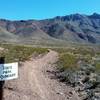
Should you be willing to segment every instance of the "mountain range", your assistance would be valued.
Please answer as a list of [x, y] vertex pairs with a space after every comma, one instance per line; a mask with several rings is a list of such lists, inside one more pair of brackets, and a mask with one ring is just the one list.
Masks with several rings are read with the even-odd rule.
[[57, 43], [61, 42], [68, 43], [84, 43], [89, 44], [87, 43], [96, 44], [100, 44], [100, 14], [95, 13], [91, 15], [78, 14], [77, 12], [77, 14], [73, 14], [64, 16], [57, 16], [53, 18], [41, 20], [20, 20], [12, 21], [4, 19], [0, 19], [0, 42], [13, 42], [30, 43], [34, 43], [36, 44], [41, 42], [46, 43]]

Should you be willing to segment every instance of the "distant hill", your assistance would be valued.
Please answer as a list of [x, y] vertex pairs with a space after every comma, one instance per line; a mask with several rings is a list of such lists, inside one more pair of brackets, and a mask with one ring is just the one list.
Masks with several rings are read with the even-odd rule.
[[0, 27], [0, 42], [16, 42], [18, 37], [18, 36], [15, 35], [7, 31], [7, 30]]
[[88, 15], [74, 14], [63, 16], [58, 16], [54, 18], [50, 19], [40, 20], [27, 20], [13, 21], [2, 19], [0, 19], [0, 40], [4, 40], [7, 41], [11, 40], [25, 42], [27, 43], [28, 41], [29, 43], [36, 42], [40, 42], [44, 41], [44, 43], [47, 42], [52, 42], [50, 43], [62, 41], [67, 42], [81, 43], [85, 43], [100, 44], [100, 15], [96, 13], [92, 14], [94, 15]]

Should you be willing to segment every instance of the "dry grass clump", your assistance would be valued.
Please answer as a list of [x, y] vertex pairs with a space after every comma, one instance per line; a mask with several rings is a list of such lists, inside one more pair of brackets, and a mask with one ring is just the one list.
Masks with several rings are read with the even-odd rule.
[[0, 45], [0, 47], [2, 47], [6, 49], [2, 52], [0, 52], [0, 57], [5, 57], [5, 62], [9, 62], [20, 61], [24, 61], [29, 59], [32, 54], [36, 54], [37, 55], [45, 53], [49, 52], [48, 51], [48, 49], [44, 48], [37, 48], [22, 46], [16, 46], [8, 44], [2, 44], [4, 45]]

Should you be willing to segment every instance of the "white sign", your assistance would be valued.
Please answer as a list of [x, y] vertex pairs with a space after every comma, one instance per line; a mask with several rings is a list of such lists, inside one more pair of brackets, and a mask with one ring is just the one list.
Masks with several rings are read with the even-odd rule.
[[6, 64], [0, 64], [0, 80], [9, 80], [18, 78], [18, 63], [10, 63]]

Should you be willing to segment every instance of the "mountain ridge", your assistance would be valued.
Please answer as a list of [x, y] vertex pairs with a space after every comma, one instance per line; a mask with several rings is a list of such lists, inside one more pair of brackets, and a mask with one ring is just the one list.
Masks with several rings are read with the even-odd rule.
[[[19, 40], [28, 41], [32, 40], [31, 41], [31, 42], [35, 40], [39, 40], [41, 43], [41, 40], [46, 41], [63, 41], [68, 42], [81, 43], [85, 43], [100, 44], [100, 14], [95, 13], [91, 15], [78, 14], [77, 12], [77, 14], [73, 14], [64, 16], [57, 16], [53, 18], [42, 20], [26, 20], [12, 21], [4, 19], [0, 19], [0, 27], [2, 28], [16, 37], [19, 37]], [[1, 31], [0, 33], [1, 35]], [[6, 41], [6, 38], [5, 39]]]

